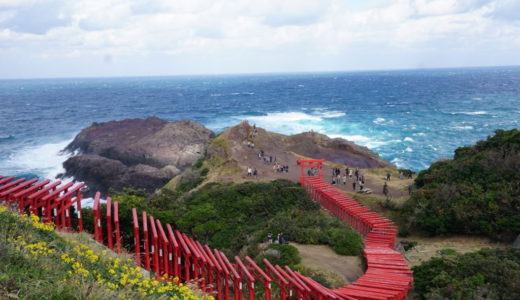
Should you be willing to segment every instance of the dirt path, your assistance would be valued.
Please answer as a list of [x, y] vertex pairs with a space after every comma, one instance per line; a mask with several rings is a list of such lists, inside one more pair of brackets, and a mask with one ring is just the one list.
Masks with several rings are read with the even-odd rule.
[[459, 236], [454, 236], [452, 237], [434, 237], [430, 238], [424, 237], [418, 237], [398, 238], [398, 240], [414, 241], [418, 244], [404, 254], [411, 267], [421, 264], [423, 262], [428, 260], [433, 257], [442, 257], [440, 250], [447, 249], [453, 250], [460, 254], [477, 251], [484, 248], [507, 248], [507, 244], [491, 242], [489, 239], [481, 237]]
[[[255, 149], [251, 149], [245, 146], [240, 149], [235, 149], [235, 154], [240, 167], [245, 171], [233, 182], [250, 180], [253, 181], [266, 181], [274, 179], [287, 179], [295, 182], [299, 182], [300, 172], [300, 168], [295, 161], [300, 158], [293, 153], [281, 152], [276, 151], [276, 148], [264, 147], [255, 147]], [[393, 180], [388, 182], [389, 188], [389, 193], [391, 198], [400, 198], [408, 195], [406, 188], [414, 181], [411, 179], [399, 179], [397, 171], [389, 169], [361, 169], [360, 174], [365, 176], [365, 188], [371, 189], [373, 194], [383, 196], [383, 189], [384, 179], [387, 172], [391, 172]], [[289, 166], [289, 173], [284, 173], [276, 172], [273, 168], [274, 162], [268, 163], [258, 158], [259, 149], [264, 149], [265, 156], [271, 157], [280, 164]], [[325, 182], [331, 182], [333, 166], [340, 168], [343, 176], [346, 166], [335, 165], [326, 162], [322, 170]], [[354, 175], [352, 178], [347, 177], [346, 184], [343, 184], [343, 177], [341, 177], [341, 183], [335, 185], [336, 188], [347, 191], [352, 191], [352, 183], [357, 180]], [[258, 178], [249, 177], [246, 175], [248, 167], [258, 170]], [[359, 185], [356, 181], [356, 191], [359, 191]]]
[[302, 259], [302, 265], [310, 268], [317, 269], [327, 272], [332, 272], [340, 276], [345, 282], [345, 284], [350, 284], [364, 274], [361, 265], [361, 259], [357, 256], [344, 256], [336, 254], [332, 249], [327, 246], [319, 245], [306, 245], [291, 243], [291, 245], [295, 246], [298, 250]]

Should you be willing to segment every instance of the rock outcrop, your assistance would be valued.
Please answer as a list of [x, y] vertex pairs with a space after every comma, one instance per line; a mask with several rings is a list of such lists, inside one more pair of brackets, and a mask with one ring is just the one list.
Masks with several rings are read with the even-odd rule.
[[[350, 141], [338, 138], [332, 138], [316, 132], [309, 132], [293, 135], [285, 135], [265, 130], [261, 128], [256, 128], [257, 134], [252, 137], [253, 127], [243, 121], [240, 125], [230, 127], [216, 138], [208, 148], [209, 163], [212, 168], [212, 173], [219, 177], [232, 179], [233, 174], [240, 173], [242, 177], [247, 168], [257, 169], [261, 178], [284, 178], [298, 181], [299, 171], [294, 171], [284, 174], [273, 172], [272, 164], [266, 164], [258, 156], [259, 151], [264, 151], [265, 155], [280, 164], [289, 166], [290, 170], [299, 170], [295, 160], [302, 158], [324, 159], [336, 165], [363, 169], [376, 168], [396, 168], [391, 163], [379, 157], [379, 155], [365, 147], [359, 146]], [[254, 149], [248, 148], [248, 141], [255, 143]]]
[[129, 119], [121, 121], [112, 121], [105, 123], [94, 123], [80, 132], [71, 143], [66, 147], [65, 151], [79, 154], [68, 159], [64, 164], [66, 172], [63, 176], [70, 176], [85, 182], [91, 191], [98, 191], [106, 192], [110, 187], [119, 190], [125, 187], [144, 189], [148, 192], [152, 192], [165, 184], [204, 155], [209, 144], [214, 137], [214, 133], [198, 123], [187, 120], [170, 122], [154, 117], [144, 119]]

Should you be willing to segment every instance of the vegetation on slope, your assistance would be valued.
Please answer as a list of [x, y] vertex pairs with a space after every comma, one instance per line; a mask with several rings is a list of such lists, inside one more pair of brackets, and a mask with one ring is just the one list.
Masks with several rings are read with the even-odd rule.
[[[0, 299], [111, 299], [205, 299], [193, 290], [183, 285], [178, 286], [171, 281], [161, 282], [147, 278], [135, 264], [134, 259], [124, 259], [104, 250], [84, 234], [70, 234], [68, 238], [61, 234], [54, 232], [52, 224], [41, 224], [36, 216], [23, 216], [10, 212], [0, 205]], [[95, 245], [88, 245], [89, 241]]]
[[403, 210], [411, 228], [418, 228], [434, 235], [457, 233], [485, 235], [494, 239], [510, 241], [520, 232], [520, 131], [515, 129], [509, 131], [497, 130], [495, 135], [484, 141], [480, 141], [474, 146], [460, 147], [455, 152], [454, 159], [436, 162], [429, 168], [419, 174], [415, 182], [416, 188]]
[[459, 255], [448, 253], [441, 258], [433, 258], [419, 266], [413, 268], [415, 289], [423, 299], [520, 299], [520, 249], [483, 249], [478, 252]]
[[[164, 223], [169, 223], [200, 241], [234, 256], [246, 247], [250, 247], [266, 241], [268, 233], [272, 233], [274, 238], [281, 232], [289, 236], [290, 240], [304, 244], [323, 244], [331, 246], [337, 253], [345, 255], [359, 255], [362, 247], [362, 238], [347, 225], [336, 218], [323, 214], [320, 210], [320, 205], [313, 201], [303, 188], [287, 180], [277, 180], [267, 183], [221, 184], [214, 183], [208, 184], [189, 194], [182, 195], [177, 191], [165, 190], [160, 194], [148, 199], [145, 194], [130, 190], [114, 195], [113, 200], [120, 203], [120, 221], [124, 231], [131, 232], [131, 208], [135, 207], [142, 210], [146, 210]], [[129, 237], [128, 242], [133, 243]]]

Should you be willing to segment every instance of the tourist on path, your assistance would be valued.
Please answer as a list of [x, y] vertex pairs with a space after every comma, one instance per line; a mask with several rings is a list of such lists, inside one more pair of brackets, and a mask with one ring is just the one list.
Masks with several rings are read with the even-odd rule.
[[383, 189], [383, 193], [386, 197], [388, 200], [389, 191], [388, 186], [386, 180], [384, 183]]

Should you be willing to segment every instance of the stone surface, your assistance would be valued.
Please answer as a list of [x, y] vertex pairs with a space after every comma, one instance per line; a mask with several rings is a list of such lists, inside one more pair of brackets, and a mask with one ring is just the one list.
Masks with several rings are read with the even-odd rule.
[[187, 120], [170, 122], [154, 117], [144, 119], [129, 119], [121, 121], [112, 121], [105, 123], [95, 123], [80, 132], [65, 150], [77, 154], [66, 161], [64, 165], [66, 171], [65, 176], [70, 176], [85, 182], [91, 191], [97, 191], [106, 192], [109, 187], [119, 190], [125, 187], [144, 189], [149, 193], [161, 187], [172, 178], [204, 156], [206, 149], [214, 137], [214, 133], [198, 123]]

